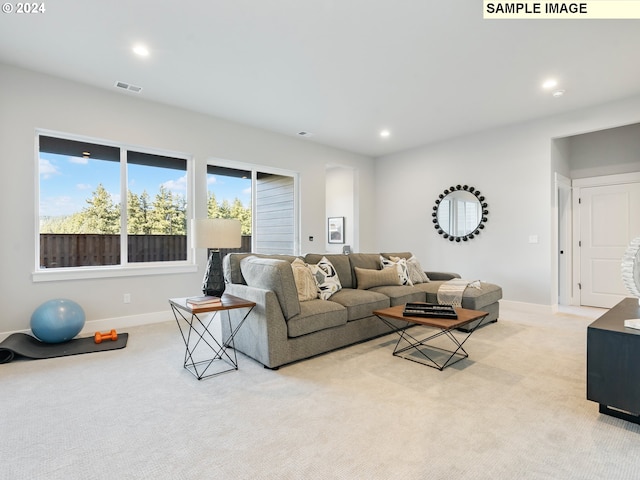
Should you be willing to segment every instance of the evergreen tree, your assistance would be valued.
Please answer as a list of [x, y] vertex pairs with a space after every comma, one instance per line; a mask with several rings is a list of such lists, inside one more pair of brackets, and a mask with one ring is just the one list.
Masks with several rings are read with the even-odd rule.
[[219, 216], [219, 208], [216, 199], [215, 193], [210, 191], [208, 193], [208, 218], [218, 218]]
[[157, 194], [153, 203], [153, 208], [150, 214], [151, 234], [185, 235], [186, 231], [186, 200], [180, 196], [176, 196], [169, 190], [161, 184], [159, 193]]
[[144, 190], [142, 194], [139, 196], [128, 190], [128, 198], [127, 209], [128, 217], [127, 228], [129, 234], [148, 234], [151, 230], [149, 219], [151, 208], [150, 201], [148, 193]]
[[[145, 189], [140, 195], [127, 191], [127, 233], [139, 235], [161, 234], [176, 235], [186, 235], [186, 220], [187, 204], [185, 196], [175, 194], [162, 185], [153, 202]], [[40, 218], [40, 233], [79, 234], [116, 234], [120, 232], [120, 206], [114, 203], [112, 198], [103, 185], [99, 184], [92, 196], [86, 200], [87, 206], [80, 212], [65, 216]], [[242, 202], [236, 197], [232, 203], [225, 199], [219, 206], [213, 192], [208, 193], [208, 218], [234, 218], [241, 221], [243, 235], [251, 235], [251, 209], [243, 206]]]
[[222, 204], [218, 204], [216, 200], [215, 193], [210, 191], [208, 194], [208, 218], [231, 218], [240, 220], [242, 227], [242, 235], [251, 235], [251, 209], [243, 206], [243, 205], [240, 199], [236, 197], [232, 203], [225, 199]]
[[240, 220], [242, 227], [242, 235], [251, 235], [251, 211], [249, 208], [245, 208], [240, 200], [236, 197], [231, 207], [230, 214], [230, 218], [234, 218]]
[[218, 210], [218, 214], [217, 218], [222, 218], [226, 219], [231, 218], [231, 206], [228, 200], [226, 198], [219, 206]]
[[186, 215], [187, 209], [187, 203], [186, 199], [184, 195], [174, 195], [175, 216], [173, 218], [173, 223], [172, 228], [175, 235], [186, 235], [186, 231], [187, 219]]
[[119, 205], [114, 204], [111, 196], [101, 183], [99, 184], [91, 198], [86, 200], [88, 206], [83, 209], [79, 218], [80, 222], [78, 233], [105, 234], [116, 234], [120, 232], [120, 218]]

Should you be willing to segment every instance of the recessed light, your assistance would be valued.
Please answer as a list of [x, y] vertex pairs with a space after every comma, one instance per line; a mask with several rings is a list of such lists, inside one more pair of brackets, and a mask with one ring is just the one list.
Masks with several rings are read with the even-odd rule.
[[553, 79], [548, 79], [542, 84], [542, 88], [546, 89], [550, 89], [556, 87], [558, 83], [557, 80]]
[[389, 137], [390, 135], [390, 131], [385, 129], [385, 130], [380, 131], [380, 137], [385, 138]]
[[139, 56], [145, 57], [149, 56], [149, 52], [148, 48], [144, 45], [140, 44], [136, 44], [132, 49], [135, 54]]
[[557, 98], [563, 96], [565, 94], [565, 90], [561, 90], [562, 89], [558, 90], [554, 90], [556, 91], [552, 92], [552, 96]]

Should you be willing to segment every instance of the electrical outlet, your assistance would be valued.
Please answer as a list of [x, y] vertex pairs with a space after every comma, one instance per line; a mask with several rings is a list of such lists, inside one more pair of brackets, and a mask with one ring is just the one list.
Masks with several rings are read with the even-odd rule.
[[123, 302], [126, 304], [131, 303], [131, 295], [129, 293], [125, 293], [123, 297]]

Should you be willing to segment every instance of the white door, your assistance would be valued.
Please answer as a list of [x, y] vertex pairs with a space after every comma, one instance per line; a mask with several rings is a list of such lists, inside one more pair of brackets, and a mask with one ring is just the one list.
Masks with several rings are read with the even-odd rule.
[[586, 187], [580, 189], [580, 305], [609, 308], [630, 295], [624, 286], [621, 277], [621, 259], [630, 241], [640, 234], [640, 183]]

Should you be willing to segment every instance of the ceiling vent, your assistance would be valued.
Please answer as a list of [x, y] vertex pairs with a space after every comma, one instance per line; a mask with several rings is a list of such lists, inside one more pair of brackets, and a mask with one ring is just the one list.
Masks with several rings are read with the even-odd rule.
[[119, 81], [118, 80], [115, 84], [116, 87], [122, 89], [135, 93], [140, 93], [142, 89], [142, 87], [137, 86], [123, 82]]

